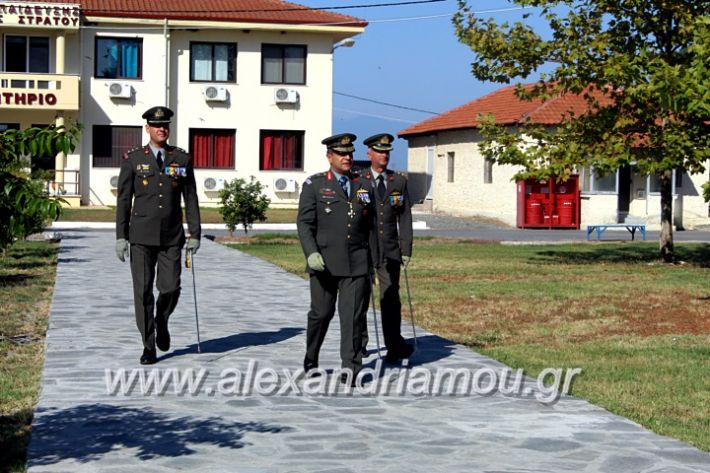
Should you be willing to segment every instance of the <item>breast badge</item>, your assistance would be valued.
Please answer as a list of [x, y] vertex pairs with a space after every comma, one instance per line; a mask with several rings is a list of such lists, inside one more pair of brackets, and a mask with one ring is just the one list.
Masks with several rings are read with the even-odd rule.
[[363, 204], [367, 205], [371, 203], [370, 195], [367, 189], [361, 188], [357, 190], [356, 194], [358, 201], [359, 201]]
[[404, 196], [398, 191], [393, 191], [390, 195], [390, 203], [392, 207], [398, 207], [403, 205], [404, 203]]

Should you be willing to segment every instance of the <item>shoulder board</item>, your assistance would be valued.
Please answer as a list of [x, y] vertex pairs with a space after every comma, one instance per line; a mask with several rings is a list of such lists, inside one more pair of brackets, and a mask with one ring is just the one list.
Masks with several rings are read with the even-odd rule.
[[304, 184], [304, 185], [308, 185], [312, 184], [312, 180], [316, 179], [316, 180], [321, 178], [325, 176], [326, 173], [324, 172], [320, 172], [322, 173], [316, 173], [305, 179]]
[[189, 153], [185, 150], [179, 147], [172, 147], [173, 152], [174, 151], [180, 152], [186, 154], [188, 154]]
[[408, 178], [408, 173], [404, 172], [399, 172], [398, 170], [397, 175], [401, 176], [406, 179]]

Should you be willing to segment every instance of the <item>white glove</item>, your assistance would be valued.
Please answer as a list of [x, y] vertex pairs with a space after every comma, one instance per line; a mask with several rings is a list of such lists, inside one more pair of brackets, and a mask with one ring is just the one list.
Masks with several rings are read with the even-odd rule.
[[315, 271], [323, 271], [325, 268], [325, 264], [323, 258], [321, 254], [317, 252], [310, 254], [307, 258], [307, 263], [309, 267]]
[[125, 262], [126, 255], [128, 257], [129, 248], [129, 244], [127, 240], [122, 238], [116, 240], [115, 250], [117, 257], [121, 262]]

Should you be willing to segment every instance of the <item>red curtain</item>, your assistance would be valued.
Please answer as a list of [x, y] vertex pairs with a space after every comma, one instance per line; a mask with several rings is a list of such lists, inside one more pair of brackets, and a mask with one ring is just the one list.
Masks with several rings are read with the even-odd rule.
[[214, 133], [214, 163], [213, 167], [218, 168], [233, 168], [234, 166], [233, 158], [234, 154], [234, 133], [227, 131]]
[[285, 136], [283, 146], [283, 156], [282, 169], [296, 169], [297, 136], [292, 135], [290, 136]]
[[280, 147], [280, 137], [272, 135], [263, 135], [262, 140], [262, 159], [260, 168], [263, 170], [271, 170], [276, 169], [277, 151]]
[[194, 132], [192, 136], [192, 146], [191, 146], [193, 161], [194, 168], [208, 168], [210, 163], [211, 145], [211, 137], [209, 133]]

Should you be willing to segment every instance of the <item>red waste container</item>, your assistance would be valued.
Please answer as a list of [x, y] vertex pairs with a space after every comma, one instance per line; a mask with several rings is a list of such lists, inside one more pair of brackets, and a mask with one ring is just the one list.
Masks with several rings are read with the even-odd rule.
[[559, 220], [560, 225], [568, 226], [572, 226], [576, 224], [575, 213], [575, 201], [571, 199], [564, 199], [559, 202], [558, 210]]
[[541, 225], [543, 222], [543, 205], [541, 201], [532, 199], [527, 202], [526, 213], [526, 225]]

